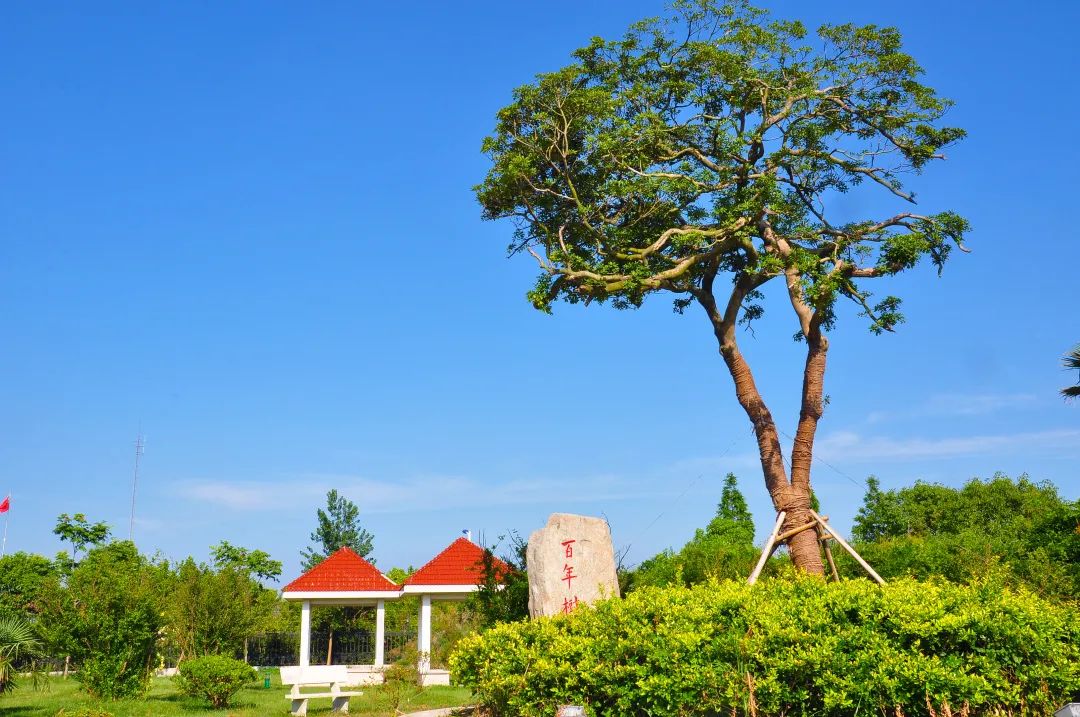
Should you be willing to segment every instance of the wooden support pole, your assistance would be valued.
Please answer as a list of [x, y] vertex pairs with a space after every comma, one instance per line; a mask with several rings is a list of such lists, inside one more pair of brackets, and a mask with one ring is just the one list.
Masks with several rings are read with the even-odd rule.
[[820, 542], [823, 549], [833, 578], [835, 582], [839, 582], [840, 579], [828, 540], [819, 524], [818, 526], [818, 533]]
[[840, 544], [879, 585], [884, 585], [885, 581], [874, 570], [847, 542], [827, 525], [817, 513], [811, 510], [811, 513], [818, 522], [831, 536], [835, 540]]
[[749, 578], [747, 584], [752, 585], [754, 584], [762, 571], [767, 560], [774, 550], [779, 532], [786, 516], [785, 511], [780, 511], [775, 525], [766, 542], [759, 560]]
[[[806, 530], [818, 526], [816, 520], [808, 523], [802, 526], [785, 532], [777, 537], [776, 541], [778, 544], [786, 541], [792, 537]], [[827, 521], [829, 516], [825, 516], [823, 519]]]

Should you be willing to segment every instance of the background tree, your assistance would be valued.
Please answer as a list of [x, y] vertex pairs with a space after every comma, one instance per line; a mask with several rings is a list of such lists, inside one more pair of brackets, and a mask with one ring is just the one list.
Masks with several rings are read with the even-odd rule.
[[753, 546], [755, 529], [753, 519], [744, 497], [738, 488], [736, 475], [728, 473], [725, 478], [722, 492], [716, 515], [710, 522], [705, 530], [707, 536], [720, 538], [727, 544], [742, 546]]
[[70, 542], [72, 547], [72, 560], [76, 560], [77, 552], [86, 550], [88, 546], [95, 546], [103, 543], [109, 538], [111, 530], [105, 522], [89, 523], [84, 513], [77, 513], [71, 516], [65, 513], [58, 516], [56, 527], [52, 531], [63, 541]]
[[[743, 2], [720, 5], [710, 0], [676, 1], [673, 17], [637, 23], [621, 41], [597, 39], [574, 53], [576, 62], [515, 90], [513, 103], [499, 111], [495, 132], [483, 144], [494, 165], [477, 191], [486, 219], [512, 218], [517, 225], [509, 253], [528, 253], [537, 261], [541, 274], [529, 297], [535, 307], [548, 312], [556, 300], [638, 308], [650, 293], [671, 292], [677, 312], [696, 304], [706, 315], [740, 403], [753, 425], [765, 480], [775, 508], [787, 512], [787, 529], [810, 520], [812, 447], [821, 413], [826, 356], [840, 298], [851, 301], [875, 333], [892, 330], [902, 320], [899, 297], [872, 299], [866, 283], [911, 269], [925, 257], [940, 270], [968, 224], [951, 211], [925, 215], [908, 209], [871, 216], [842, 215], [830, 209], [837, 194], [865, 189], [883, 197], [844, 202], [845, 207], [881, 207], [883, 198], [913, 205], [916, 196], [901, 183], [902, 176], [921, 171], [965, 132], [938, 124], [951, 104], [918, 80], [923, 70], [902, 48], [899, 31], [872, 26], [824, 25], [811, 39], [802, 23], [773, 20]], [[777, 428], [739, 345], [737, 327], [762, 316], [762, 287], [777, 280], [788, 294], [796, 337], [806, 345], [798, 425], [786, 470]], [[815, 532], [803, 531], [788, 542], [792, 559], [804, 571], [823, 572]]]
[[[1052, 484], [1032, 482], [1025, 474], [1014, 480], [1000, 473], [987, 481], [972, 479], [961, 488], [923, 483], [883, 492], [875, 478], [868, 479], [868, 489], [852, 530], [859, 551], [874, 564], [876, 570], [886, 578], [908, 575], [922, 579], [938, 575], [956, 582], [990, 579], [1013, 585], [1021, 585], [1048, 598], [1076, 601], [1080, 587], [1080, 503], [1063, 500]], [[858, 575], [861, 571], [845, 556], [837, 556], [849, 574]]]
[[56, 564], [43, 556], [24, 552], [17, 552], [0, 557], [0, 618], [12, 616], [31, 617], [39, 611], [38, 596], [45, 582], [58, 576], [58, 568]]
[[[527, 543], [517, 531], [510, 531], [509, 535], [499, 536], [497, 544], [485, 548], [482, 559], [482, 578], [477, 590], [467, 599], [471, 610], [477, 614], [479, 627], [487, 628], [499, 623], [517, 621], [528, 617], [528, 580], [526, 559]], [[500, 559], [510, 568], [505, 571], [499, 569], [495, 554], [504, 540], [508, 545]]]
[[373, 535], [362, 527], [359, 522], [359, 509], [354, 503], [338, 493], [337, 489], [331, 489], [327, 494], [326, 510], [317, 509], [317, 527], [310, 537], [314, 545], [302, 551], [304, 569], [308, 570], [342, 547], [347, 546], [363, 557], [368, 556], [373, 548]]
[[[1063, 364], [1066, 369], [1080, 371], [1080, 344], [1063, 357]], [[1064, 388], [1060, 392], [1067, 398], [1073, 398], [1080, 397], [1080, 381], [1077, 385]]]
[[680, 551], [667, 550], [642, 562], [632, 574], [625, 587], [630, 590], [646, 586], [695, 585], [710, 579], [744, 579], [752, 569], [758, 553], [754, 546], [754, 523], [744, 498], [737, 486], [736, 476], [730, 472], [724, 479], [724, 486], [715, 516], [704, 529], [697, 529], [694, 535]]
[[864, 496], [863, 504], [856, 515], [852, 535], [855, 540], [870, 542], [882, 539], [893, 535], [906, 534], [906, 526], [901, 513], [900, 500], [895, 491], [883, 492], [880, 488], [880, 481], [872, 475], [866, 479], [867, 490]]
[[226, 541], [222, 541], [210, 549], [219, 580], [228, 579], [227, 572], [235, 572], [246, 576], [246, 589], [248, 594], [245, 599], [252, 618], [242, 637], [244, 662], [248, 660], [249, 638], [256, 633], [269, 632], [284, 610], [283, 601], [278, 600], [276, 591], [267, 590], [257, 580], [270, 580], [277, 581], [282, 572], [282, 563], [273, 559], [264, 551], [234, 546]]
[[270, 580], [277, 581], [283, 571], [282, 563], [272, 559], [268, 553], [257, 549], [251, 550], [241, 547], [232, 545], [226, 541], [222, 541], [218, 544], [210, 548], [215, 567], [219, 570], [230, 568], [236, 569], [261, 580]]
[[181, 660], [209, 655], [223, 655], [231, 657], [240, 653], [246, 646], [248, 638], [262, 631], [277, 602], [276, 591], [266, 589], [253, 579], [245, 569], [229, 564], [216, 569], [198, 563], [191, 557], [177, 565], [172, 576], [168, 600], [164, 606], [168, 622], [167, 633]]
[[41, 619], [47, 641], [54, 649], [54, 654], [69, 654], [79, 666], [76, 677], [91, 695], [110, 699], [143, 695], [149, 687], [153, 669], [156, 665], [159, 634], [164, 624], [163, 607], [166, 603], [161, 565], [151, 564], [130, 541], [117, 541], [90, 549], [63, 584], [57, 579], [51, 580], [41, 591], [42, 614]]
[[[363, 557], [367, 557], [373, 549], [373, 535], [360, 525], [358, 508], [354, 503], [338, 493], [335, 488], [327, 492], [326, 510], [317, 509], [317, 526], [310, 538], [314, 544], [302, 551], [304, 569], [310, 570], [340, 548], [347, 546]], [[326, 664], [332, 664], [335, 634], [354, 629], [360, 625], [363, 618], [363, 612], [356, 608], [324, 608], [314, 612], [312, 618], [315, 629], [327, 631], [327, 651]]]

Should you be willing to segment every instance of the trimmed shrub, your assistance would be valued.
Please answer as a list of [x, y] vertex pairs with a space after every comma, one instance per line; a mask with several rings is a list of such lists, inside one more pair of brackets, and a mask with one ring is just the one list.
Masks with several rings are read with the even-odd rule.
[[191, 696], [207, 698], [214, 708], [222, 708], [227, 706], [232, 696], [243, 687], [253, 682], [257, 675], [255, 669], [242, 661], [219, 655], [210, 655], [186, 661], [180, 664], [176, 681], [181, 691]]
[[895, 581], [881, 588], [867, 581], [829, 583], [807, 577], [766, 581], [753, 586], [732, 582], [712, 583], [692, 588], [649, 588], [563, 616], [501, 625], [461, 640], [450, 664], [458, 680], [472, 689], [494, 715], [551, 716], [561, 704], [583, 704], [591, 717], [714, 715], [850, 717], [880, 714], [928, 717], [937, 714], [1043, 716], [1080, 691], [1080, 617], [1072, 607], [1053, 604], [1025, 592], [1010, 592], [986, 584], [958, 586], [940, 582]]

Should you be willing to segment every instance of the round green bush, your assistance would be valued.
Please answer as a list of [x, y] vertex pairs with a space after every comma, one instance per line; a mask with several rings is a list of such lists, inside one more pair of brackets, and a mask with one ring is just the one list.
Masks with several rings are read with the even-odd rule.
[[1051, 603], [1025, 592], [1013, 592], [986, 584], [962, 586], [900, 579], [881, 588], [863, 580], [828, 584], [810, 577], [767, 581], [751, 586], [736, 582], [713, 583], [691, 588], [649, 588], [563, 616], [501, 625], [462, 640], [450, 661], [453, 672], [494, 715], [537, 717], [553, 715], [560, 704], [584, 704], [590, 717], [717, 715], [852, 717], [878, 714], [917, 717], [943, 714], [1045, 716], [1080, 691], [1080, 619], [1074, 607]]
[[180, 664], [176, 680], [181, 691], [191, 696], [207, 698], [216, 709], [227, 706], [231, 697], [244, 686], [253, 682], [257, 675], [255, 669], [242, 661], [219, 655], [210, 655], [186, 661]]

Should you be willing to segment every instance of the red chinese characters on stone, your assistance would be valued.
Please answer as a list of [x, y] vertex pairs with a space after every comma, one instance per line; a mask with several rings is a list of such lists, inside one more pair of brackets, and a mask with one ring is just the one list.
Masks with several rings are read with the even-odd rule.
[[564, 557], [566, 561], [563, 567], [563, 572], [561, 580], [566, 583], [566, 588], [567, 594], [563, 601], [562, 610], [563, 614], [568, 614], [576, 608], [580, 602], [578, 597], [574, 592], [572, 586], [573, 580], [579, 577], [574, 571], [574, 566], [572, 562], [574, 555], [574, 545], [577, 539], [568, 539], [560, 543], [564, 549]]
[[567, 583], [567, 590], [569, 591], [572, 587], [572, 580], [579, 577], [573, 573], [573, 566], [568, 564], [564, 564], [562, 580]]

